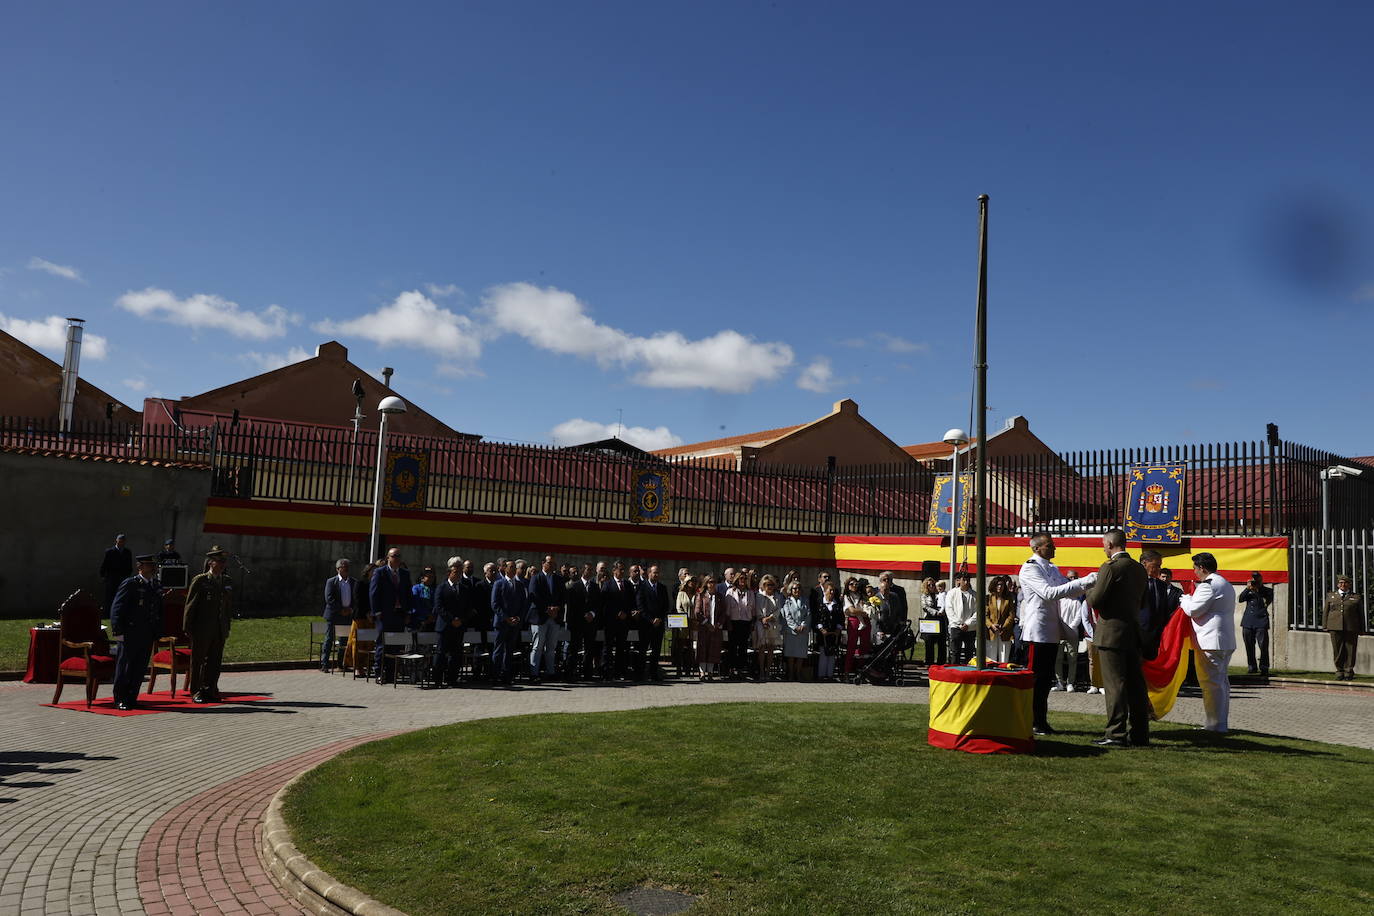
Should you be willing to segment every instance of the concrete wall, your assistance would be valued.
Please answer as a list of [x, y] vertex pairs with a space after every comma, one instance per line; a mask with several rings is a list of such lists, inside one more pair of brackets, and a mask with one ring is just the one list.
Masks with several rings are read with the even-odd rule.
[[173, 536], [183, 557], [206, 551], [210, 545], [202, 530], [210, 483], [210, 471], [4, 453], [0, 453], [0, 503], [4, 508], [4, 525], [0, 530], [0, 613], [6, 617], [51, 616], [65, 597], [78, 588], [90, 589], [98, 597], [104, 592], [98, 573], [104, 550], [113, 544], [114, 535], [123, 532], [134, 554], [159, 551], [164, 537]]

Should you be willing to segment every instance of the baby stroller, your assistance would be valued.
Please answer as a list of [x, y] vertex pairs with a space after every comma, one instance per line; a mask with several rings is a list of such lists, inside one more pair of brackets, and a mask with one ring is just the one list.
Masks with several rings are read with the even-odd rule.
[[892, 636], [879, 646], [852, 675], [852, 682], [857, 685], [865, 682], [898, 686], [903, 686], [905, 678], [905, 654], [915, 645], [917, 638], [913, 632], [909, 622], [904, 621], [901, 630]]

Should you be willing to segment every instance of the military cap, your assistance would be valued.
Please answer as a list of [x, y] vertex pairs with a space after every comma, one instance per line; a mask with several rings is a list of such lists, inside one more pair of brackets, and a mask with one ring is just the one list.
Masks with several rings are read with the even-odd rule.
[[227, 554], [223, 549], [217, 545], [214, 545], [205, 555], [207, 559], [227, 559]]
[[157, 562], [156, 555], [146, 554], [144, 555], [138, 555], [135, 559], [136, 562], [141, 564], [143, 563], [154, 564]]

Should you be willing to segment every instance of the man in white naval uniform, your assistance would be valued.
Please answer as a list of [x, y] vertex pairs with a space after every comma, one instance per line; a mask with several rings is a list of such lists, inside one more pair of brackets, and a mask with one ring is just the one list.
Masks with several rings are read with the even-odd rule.
[[1050, 534], [1041, 532], [1031, 536], [1030, 543], [1033, 556], [1024, 563], [1019, 573], [1020, 591], [1018, 614], [1022, 627], [1022, 640], [1030, 646], [1030, 661], [1034, 676], [1033, 701], [1033, 732], [1039, 736], [1055, 734], [1047, 720], [1048, 696], [1055, 677], [1055, 667], [1061, 640], [1071, 638], [1060, 614], [1059, 599], [1083, 595], [1097, 581], [1095, 572], [1081, 579], [1067, 580], [1052, 561], [1055, 554], [1055, 545]]
[[1217, 561], [1211, 553], [1199, 553], [1192, 557], [1195, 577], [1198, 581], [1192, 594], [1181, 597], [1180, 605], [1192, 622], [1196, 650], [1196, 669], [1203, 696], [1206, 730], [1225, 734], [1228, 729], [1229, 697], [1228, 664], [1235, 647], [1234, 618], [1237, 601], [1234, 587], [1217, 573]]

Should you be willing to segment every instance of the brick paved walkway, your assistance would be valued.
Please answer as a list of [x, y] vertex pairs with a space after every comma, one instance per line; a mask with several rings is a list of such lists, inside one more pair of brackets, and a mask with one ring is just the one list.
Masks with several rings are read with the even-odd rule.
[[[298, 912], [267, 882], [253, 851], [258, 821], [271, 795], [295, 773], [366, 737], [463, 720], [552, 711], [587, 712], [739, 700], [924, 703], [925, 689], [793, 684], [671, 684], [664, 686], [549, 686], [511, 690], [418, 691], [407, 687], [395, 689], [311, 671], [235, 673], [224, 678], [225, 689], [270, 695], [264, 702], [124, 718], [45, 708], [52, 687], [19, 685], [0, 688], [0, 713], [6, 726], [0, 750], [0, 915], [249, 912]], [[1236, 688], [1230, 720], [1233, 728], [1374, 748], [1374, 695], [1307, 689]], [[1055, 710], [1102, 712], [1102, 697], [1056, 693], [1051, 696], [1051, 722]], [[1183, 696], [1169, 720], [1200, 724], [1201, 700]]]

